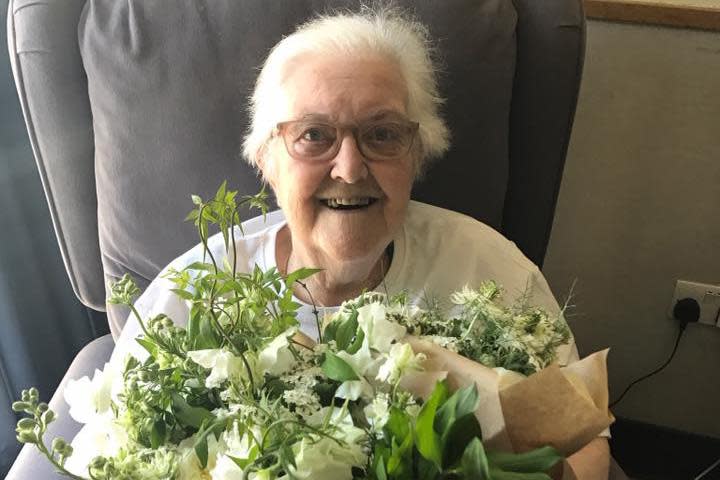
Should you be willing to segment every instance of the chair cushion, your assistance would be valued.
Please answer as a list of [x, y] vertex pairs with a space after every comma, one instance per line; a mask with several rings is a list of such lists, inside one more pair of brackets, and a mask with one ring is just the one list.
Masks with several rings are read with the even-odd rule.
[[[194, 227], [182, 220], [191, 207], [190, 194], [209, 195], [226, 178], [233, 189], [252, 194], [260, 188], [257, 176], [240, 158], [240, 148], [247, 121], [246, 103], [259, 67], [272, 46], [312, 13], [331, 7], [356, 7], [358, 2], [297, 0], [291, 2], [260, 0], [217, 0], [202, 3], [195, 0], [149, 1], [88, 0], [79, 25], [80, 48], [86, 73], [93, 119], [100, 247], [106, 279], [111, 280], [130, 272], [143, 288], [167, 262], [198, 242]], [[508, 168], [508, 124], [515, 63], [515, 34], [516, 14], [510, 0], [480, 0], [412, 1], [396, 2], [413, 10], [436, 37], [443, 65], [441, 93], [447, 98], [446, 113], [454, 140], [450, 153], [429, 171], [424, 182], [416, 187], [414, 198], [472, 215], [498, 228], [501, 223]], [[109, 308], [111, 327], [116, 336], [124, 321], [124, 314]]]

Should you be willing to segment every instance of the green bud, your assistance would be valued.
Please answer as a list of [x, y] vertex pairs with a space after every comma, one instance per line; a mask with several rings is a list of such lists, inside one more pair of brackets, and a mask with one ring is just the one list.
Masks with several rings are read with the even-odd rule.
[[103, 469], [107, 462], [106, 458], [100, 456], [96, 456], [98, 457], [93, 458], [89, 465], [89, 468], [96, 469]]
[[31, 399], [35, 399], [39, 398], [39, 391], [34, 387], [33, 387], [29, 389], [29, 395]]
[[70, 444], [66, 444], [63, 450], [63, 455], [67, 457], [71, 456], [74, 450], [72, 446]]
[[65, 440], [59, 437], [56, 437], [52, 442], [52, 450], [54, 451], [58, 451], [58, 452], [62, 451], [67, 444], [66, 444]]
[[37, 406], [38, 410], [42, 413], [45, 412], [49, 410], [49, 407], [47, 403], [43, 402], [42, 402]]
[[45, 410], [41, 417], [41, 422], [42, 420], [43, 424], [47, 425], [54, 421], [56, 417], [54, 411], [50, 410]]
[[30, 443], [32, 444], [37, 443], [37, 437], [34, 432], [26, 431], [22, 431], [16, 436], [17, 440], [21, 443]]
[[150, 379], [150, 375], [148, 372], [144, 371], [140, 371], [137, 376], [140, 381], [147, 381]]
[[[17, 401], [12, 403], [12, 410], [15, 412], [22, 412], [26, 410], [30, 409], [30, 404], [26, 401]], [[24, 392], [23, 394], [23, 398], [26, 396]]]
[[37, 424], [36, 423], [33, 419], [29, 418], [23, 418], [17, 422], [17, 431], [26, 430], [30, 430], [34, 429]]

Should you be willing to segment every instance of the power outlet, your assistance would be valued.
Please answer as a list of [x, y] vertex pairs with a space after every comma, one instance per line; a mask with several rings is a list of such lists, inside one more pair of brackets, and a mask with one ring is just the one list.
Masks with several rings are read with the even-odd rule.
[[692, 298], [696, 300], [700, 307], [700, 315], [699, 322], [705, 324], [714, 325], [720, 327], [720, 285], [713, 285], [681, 280], [677, 280], [673, 297], [669, 310], [669, 316], [672, 318], [673, 309], [677, 301], [686, 298]]

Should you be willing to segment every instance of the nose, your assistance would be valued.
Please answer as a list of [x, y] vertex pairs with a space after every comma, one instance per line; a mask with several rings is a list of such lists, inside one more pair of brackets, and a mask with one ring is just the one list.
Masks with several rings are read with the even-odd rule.
[[340, 149], [333, 160], [331, 173], [330, 174], [332, 179], [341, 182], [351, 184], [359, 182], [366, 179], [369, 173], [367, 168], [366, 159], [360, 151], [354, 135], [346, 134], [341, 141]]

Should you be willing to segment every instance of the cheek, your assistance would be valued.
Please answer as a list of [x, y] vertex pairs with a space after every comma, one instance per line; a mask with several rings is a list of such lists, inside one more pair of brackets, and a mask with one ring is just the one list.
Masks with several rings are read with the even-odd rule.
[[312, 222], [314, 217], [313, 211], [318, 207], [315, 196], [327, 173], [324, 168], [313, 167], [304, 165], [299, 166], [291, 163], [284, 164], [278, 163], [278, 173], [275, 192], [281, 207], [293, 223], [303, 223]]
[[397, 206], [401, 206], [406, 203], [409, 199], [413, 181], [413, 174], [412, 169], [408, 166], [391, 167], [379, 168], [375, 173], [375, 177], [379, 185], [387, 197], [389, 203]]

